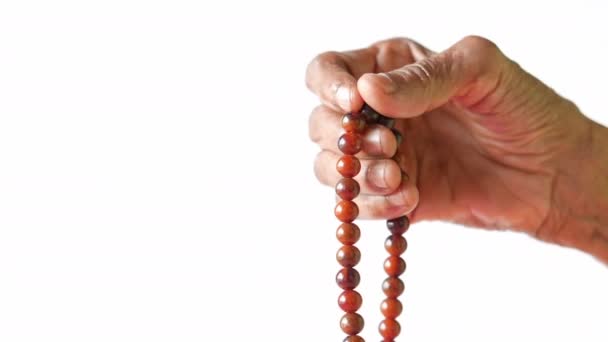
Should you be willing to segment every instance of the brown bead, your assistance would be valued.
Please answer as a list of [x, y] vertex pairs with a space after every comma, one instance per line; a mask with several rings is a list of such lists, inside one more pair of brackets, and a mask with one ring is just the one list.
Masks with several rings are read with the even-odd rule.
[[343, 342], [365, 342], [365, 340], [361, 337], [357, 335], [353, 335], [355, 336], [349, 336], [344, 339]]
[[399, 147], [401, 145], [403, 138], [402, 134], [398, 130], [393, 128], [392, 131], [395, 136], [397, 143], [397, 147]]
[[351, 200], [358, 196], [360, 191], [360, 187], [358, 182], [351, 178], [341, 178], [337, 183], [335, 189], [336, 193], [341, 199], [346, 200]]
[[390, 277], [386, 279], [385, 279], [382, 285], [382, 289], [385, 295], [390, 298], [395, 298], [401, 295], [404, 291], [404, 285], [403, 281], [398, 278], [394, 277]]
[[344, 245], [353, 245], [359, 240], [360, 236], [360, 229], [356, 224], [352, 223], [343, 223], [337, 228], [336, 235], [337, 239]]
[[352, 290], [346, 290], [339, 296], [338, 300], [338, 304], [341, 309], [346, 312], [350, 313], [355, 312], [361, 307], [362, 303], [362, 299], [361, 295], [357, 292]]
[[350, 178], [354, 177], [360, 172], [361, 166], [359, 159], [351, 155], [345, 155], [340, 157], [336, 165], [337, 170], [343, 177]]
[[365, 130], [366, 124], [364, 117], [359, 113], [347, 113], [342, 118], [342, 126], [346, 132], [362, 133]]
[[355, 133], [345, 133], [339, 138], [338, 143], [338, 147], [344, 154], [349, 155], [354, 155], [361, 151], [362, 143], [362, 139], [360, 135]]
[[381, 304], [381, 311], [383, 315], [387, 318], [393, 319], [397, 317], [401, 314], [402, 310], [402, 305], [400, 301], [394, 298], [388, 298], [384, 300], [383, 300]]
[[406, 268], [406, 264], [404, 260], [402, 258], [395, 256], [390, 256], [385, 260], [384, 264], [384, 268], [387, 274], [390, 276], [396, 277], [400, 275], [404, 272]]
[[396, 218], [388, 220], [387, 221], [387, 227], [391, 233], [396, 235], [400, 235], [404, 233], [408, 230], [409, 226], [409, 220], [407, 216], [403, 216]]
[[395, 120], [391, 118], [387, 117], [383, 115], [380, 115], [377, 122], [379, 124], [388, 128], [392, 130], [395, 125]]
[[358, 248], [351, 245], [341, 246], [336, 255], [337, 262], [344, 267], [352, 267], [358, 264], [361, 258], [361, 254]]
[[399, 324], [396, 320], [392, 319], [385, 319], [380, 323], [379, 327], [379, 331], [381, 335], [385, 340], [390, 339], [388, 340], [394, 339], [400, 334], [401, 328]]
[[402, 254], [406, 251], [407, 247], [407, 241], [403, 236], [399, 235], [392, 235], [387, 237], [385, 241], [385, 248], [390, 255], [394, 256], [398, 256]]
[[358, 206], [355, 202], [342, 200], [342, 201], [338, 202], [335, 208], [334, 212], [336, 217], [342, 222], [350, 223], [358, 216], [359, 212]]
[[347, 313], [343, 315], [340, 321], [341, 330], [348, 335], [356, 335], [363, 330], [364, 326], [364, 321], [361, 315], [354, 313]]
[[361, 114], [365, 117], [367, 124], [376, 124], [380, 116], [380, 114], [368, 105], [366, 103], [361, 110]]
[[341, 289], [346, 290], [351, 290], [355, 288], [359, 285], [360, 279], [360, 274], [356, 269], [352, 268], [343, 268], [337, 273], [336, 278], [336, 282]]

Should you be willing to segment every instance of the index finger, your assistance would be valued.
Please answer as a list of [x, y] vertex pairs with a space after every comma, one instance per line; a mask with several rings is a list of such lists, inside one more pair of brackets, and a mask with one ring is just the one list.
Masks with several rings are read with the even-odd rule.
[[309, 89], [318, 96], [324, 104], [336, 110], [349, 112], [359, 110], [363, 105], [363, 100], [359, 94], [357, 88], [357, 78], [363, 74], [374, 71], [376, 56], [376, 48], [372, 46], [368, 48], [344, 52], [338, 52], [332, 51], [323, 53], [314, 58], [307, 68], [306, 75], [306, 83]]

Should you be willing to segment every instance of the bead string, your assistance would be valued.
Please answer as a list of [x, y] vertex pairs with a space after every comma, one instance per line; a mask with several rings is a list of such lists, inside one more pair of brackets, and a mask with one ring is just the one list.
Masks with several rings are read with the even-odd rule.
[[[354, 267], [359, 263], [361, 256], [360, 250], [354, 245], [360, 238], [360, 229], [353, 221], [357, 218], [359, 211], [357, 204], [353, 201], [359, 194], [360, 186], [354, 178], [360, 171], [361, 163], [354, 155], [361, 151], [362, 143], [362, 134], [368, 125], [379, 124], [391, 129], [395, 135], [399, 146], [401, 142], [402, 136], [394, 127], [395, 121], [378, 113], [366, 104], [360, 112], [347, 113], [342, 118], [342, 126], [345, 132], [338, 140], [338, 147], [343, 154], [337, 162], [336, 169], [343, 178], [338, 181], [335, 188], [336, 194], [341, 198], [334, 210], [335, 216], [342, 222], [336, 231], [336, 236], [342, 245], [335, 256], [342, 269], [336, 274], [336, 282], [343, 291], [338, 298], [338, 305], [345, 312], [340, 321], [340, 327], [347, 336], [342, 342], [365, 342], [359, 334], [364, 328], [364, 318], [357, 312], [362, 304], [362, 297], [355, 289], [360, 283], [360, 274]], [[384, 342], [392, 342], [400, 333], [401, 327], [397, 320], [402, 311], [402, 305], [398, 298], [404, 292], [404, 284], [399, 277], [405, 271], [406, 263], [401, 257], [407, 248], [407, 242], [403, 235], [409, 227], [409, 221], [407, 215], [387, 220], [387, 227], [391, 234], [386, 239], [384, 244], [389, 256], [384, 263], [384, 269], [388, 276], [382, 284], [382, 289], [387, 298], [381, 302], [380, 308], [384, 318], [378, 328]]]

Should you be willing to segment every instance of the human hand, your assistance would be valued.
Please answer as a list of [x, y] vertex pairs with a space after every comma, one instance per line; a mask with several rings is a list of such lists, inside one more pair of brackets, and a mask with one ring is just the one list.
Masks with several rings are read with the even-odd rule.
[[[390, 218], [408, 214], [412, 222], [424, 220], [443, 220], [477, 227], [523, 231], [542, 240], [583, 249], [608, 263], [608, 217], [605, 210], [588, 210], [577, 206], [599, 201], [601, 209], [608, 209], [608, 179], [598, 179], [596, 169], [583, 172], [585, 162], [592, 161], [596, 167], [608, 172], [608, 154], [593, 136], [608, 140], [606, 129], [585, 117], [573, 103], [563, 98], [510, 60], [491, 41], [478, 37], [467, 37], [441, 53], [435, 53], [409, 39], [389, 39], [360, 50], [322, 53], [308, 65], [306, 84], [321, 100], [323, 104], [313, 110], [310, 120], [310, 138], [322, 148], [315, 162], [315, 174], [323, 184], [334, 186], [340, 177], [334, 168], [340, 154], [335, 143], [341, 132], [340, 119], [343, 113], [360, 110], [365, 102], [384, 115], [397, 119], [396, 127], [405, 134], [400, 147], [390, 129], [377, 125], [369, 127], [364, 134], [363, 150], [358, 155], [362, 163], [362, 170], [356, 178], [361, 185], [361, 194], [356, 200], [362, 218]], [[583, 223], [589, 215], [598, 220], [593, 225]], [[589, 198], [576, 193], [577, 189], [585, 191]], [[585, 174], [596, 182], [585, 182]]]

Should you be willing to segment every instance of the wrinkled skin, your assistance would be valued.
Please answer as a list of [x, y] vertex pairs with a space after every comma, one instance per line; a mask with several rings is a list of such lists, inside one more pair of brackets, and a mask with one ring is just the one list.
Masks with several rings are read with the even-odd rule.
[[341, 133], [340, 120], [343, 113], [360, 110], [364, 102], [383, 114], [396, 119], [396, 127], [405, 135], [400, 147], [389, 129], [376, 125], [366, 128], [362, 153], [358, 154], [363, 168], [356, 178], [361, 185], [361, 194], [356, 200], [363, 218], [390, 218], [406, 214], [414, 221], [438, 220], [491, 229], [507, 229], [525, 232], [542, 240], [584, 250], [608, 263], [608, 177], [608, 130], [584, 116], [573, 103], [563, 98], [505, 56], [492, 42], [480, 37], [467, 37], [441, 53], [435, 53], [409, 39], [392, 39], [378, 42], [367, 48], [344, 52], [327, 52], [319, 55], [308, 66], [306, 80], [309, 89], [319, 96], [322, 104], [313, 110], [310, 119], [310, 138], [322, 148], [315, 162], [315, 172], [321, 183], [333, 187], [339, 178], [334, 166], [340, 154], [335, 143]]

